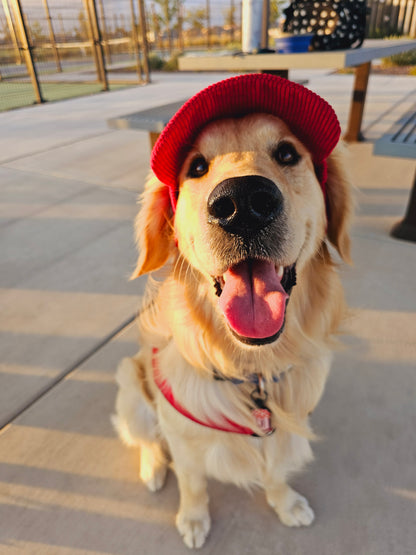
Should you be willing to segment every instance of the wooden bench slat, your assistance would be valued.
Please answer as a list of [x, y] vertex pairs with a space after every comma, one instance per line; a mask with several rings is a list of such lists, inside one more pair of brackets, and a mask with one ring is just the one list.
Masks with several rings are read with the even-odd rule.
[[402, 126], [392, 138], [392, 142], [400, 142], [404, 143], [408, 142], [412, 142], [412, 136], [415, 143], [416, 135], [416, 112], [412, 113], [408, 112], [404, 118], [403, 117], [404, 122]]

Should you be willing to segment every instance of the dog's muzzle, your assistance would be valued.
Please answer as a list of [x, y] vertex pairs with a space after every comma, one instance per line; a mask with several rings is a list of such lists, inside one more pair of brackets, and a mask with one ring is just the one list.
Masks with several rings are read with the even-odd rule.
[[[207, 207], [209, 223], [221, 231], [216, 240], [220, 253], [219, 258], [228, 267], [222, 274], [213, 276], [219, 307], [233, 335], [240, 341], [249, 345], [262, 345], [274, 342], [283, 330], [286, 307], [290, 293], [284, 289], [283, 283], [294, 265], [284, 266], [280, 261], [281, 239], [284, 235], [285, 223], [283, 195], [273, 181], [257, 174], [226, 179], [217, 185], [208, 197]], [[290, 289], [295, 284], [290, 282]]]
[[228, 233], [246, 238], [251, 236], [263, 229], [273, 222], [283, 210], [283, 195], [272, 181], [262, 176], [255, 175], [228, 178], [216, 186], [208, 198], [208, 222], [219, 226]]

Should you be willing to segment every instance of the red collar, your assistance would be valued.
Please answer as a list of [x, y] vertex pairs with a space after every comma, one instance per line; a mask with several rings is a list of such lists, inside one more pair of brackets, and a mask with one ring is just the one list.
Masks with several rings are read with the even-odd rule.
[[[259, 437], [254, 431], [249, 428], [240, 425], [225, 417], [224, 419], [228, 426], [220, 426], [211, 422], [205, 422], [197, 418], [193, 415], [175, 399], [172, 389], [167, 379], [163, 378], [160, 372], [158, 361], [158, 356], [159, 349], [154, 347], [152, 350], [152, 363], [154, 382], [165, 398], [178, 412], [192, 421], [205, 427], [221, 431], [253, 436]], [[264, 435], [270, 435], [275, 430], [270, 425], [271, 415], [269, 410], [262, 404], [256, 403], [257, 408], [252, 411], [253, 416], [260, 428], [264, 429]]]

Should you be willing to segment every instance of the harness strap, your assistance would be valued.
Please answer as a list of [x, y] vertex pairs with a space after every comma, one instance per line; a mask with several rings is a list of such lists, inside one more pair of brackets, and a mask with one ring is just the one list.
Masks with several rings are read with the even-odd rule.
[[229, 426], [223, 427], [211, 422], [205, 422], [197, 418], [193, 415], [175, 399], [172, 389], [167, 379], [163, 378], [160, 372], [158, 361], [158, 355], [159, 349], [155, 347], [152, 350], [152, 361], [153, 375], [155, 383], [158, 388], [167, 401], [181, 414], [196, 423], [209, 428], [221, 431], [256, 436], [255, 432], [249, 428], [240, 425], [227, 418], [225, 420]]

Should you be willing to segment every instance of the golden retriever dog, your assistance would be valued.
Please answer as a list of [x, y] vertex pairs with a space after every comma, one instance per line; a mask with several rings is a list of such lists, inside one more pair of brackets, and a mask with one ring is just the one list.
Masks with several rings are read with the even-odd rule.
[[334, 256], [349, 262], [350, 187], [338, 146], [339, 123], [331, 107], [312, 91], [278, 77], [252, 74], [230, 78], [201, 91], [180, 109], [162, 133], [152, 153], [152, 173], [146, 184], [136, 223], [136, 234], [140, 255], [133, 277], [153, 272], [139, 317], [140, 351], [135, 357], [122, 359], [116, 376], [119, 386], [113, 423], [125, 444], [140, 447], [140, 477], [152, 492], [162, 488], [169, 464], [173, 466], [180, 492], [180, 506], [175, 522], [187, 547], [201, 548], [210, 530], [207, 483], [209, 477], [247, 488], [261, 486], [268, 502], [285, 526], [310, 526], [315, 516], [307, 500], [288, 485], [288, 479], [313, 458], [309, 442], [314, 438], [308, 419], [321, 397], [330, 366], [334, 337], [345, 313], [343, 294]]

